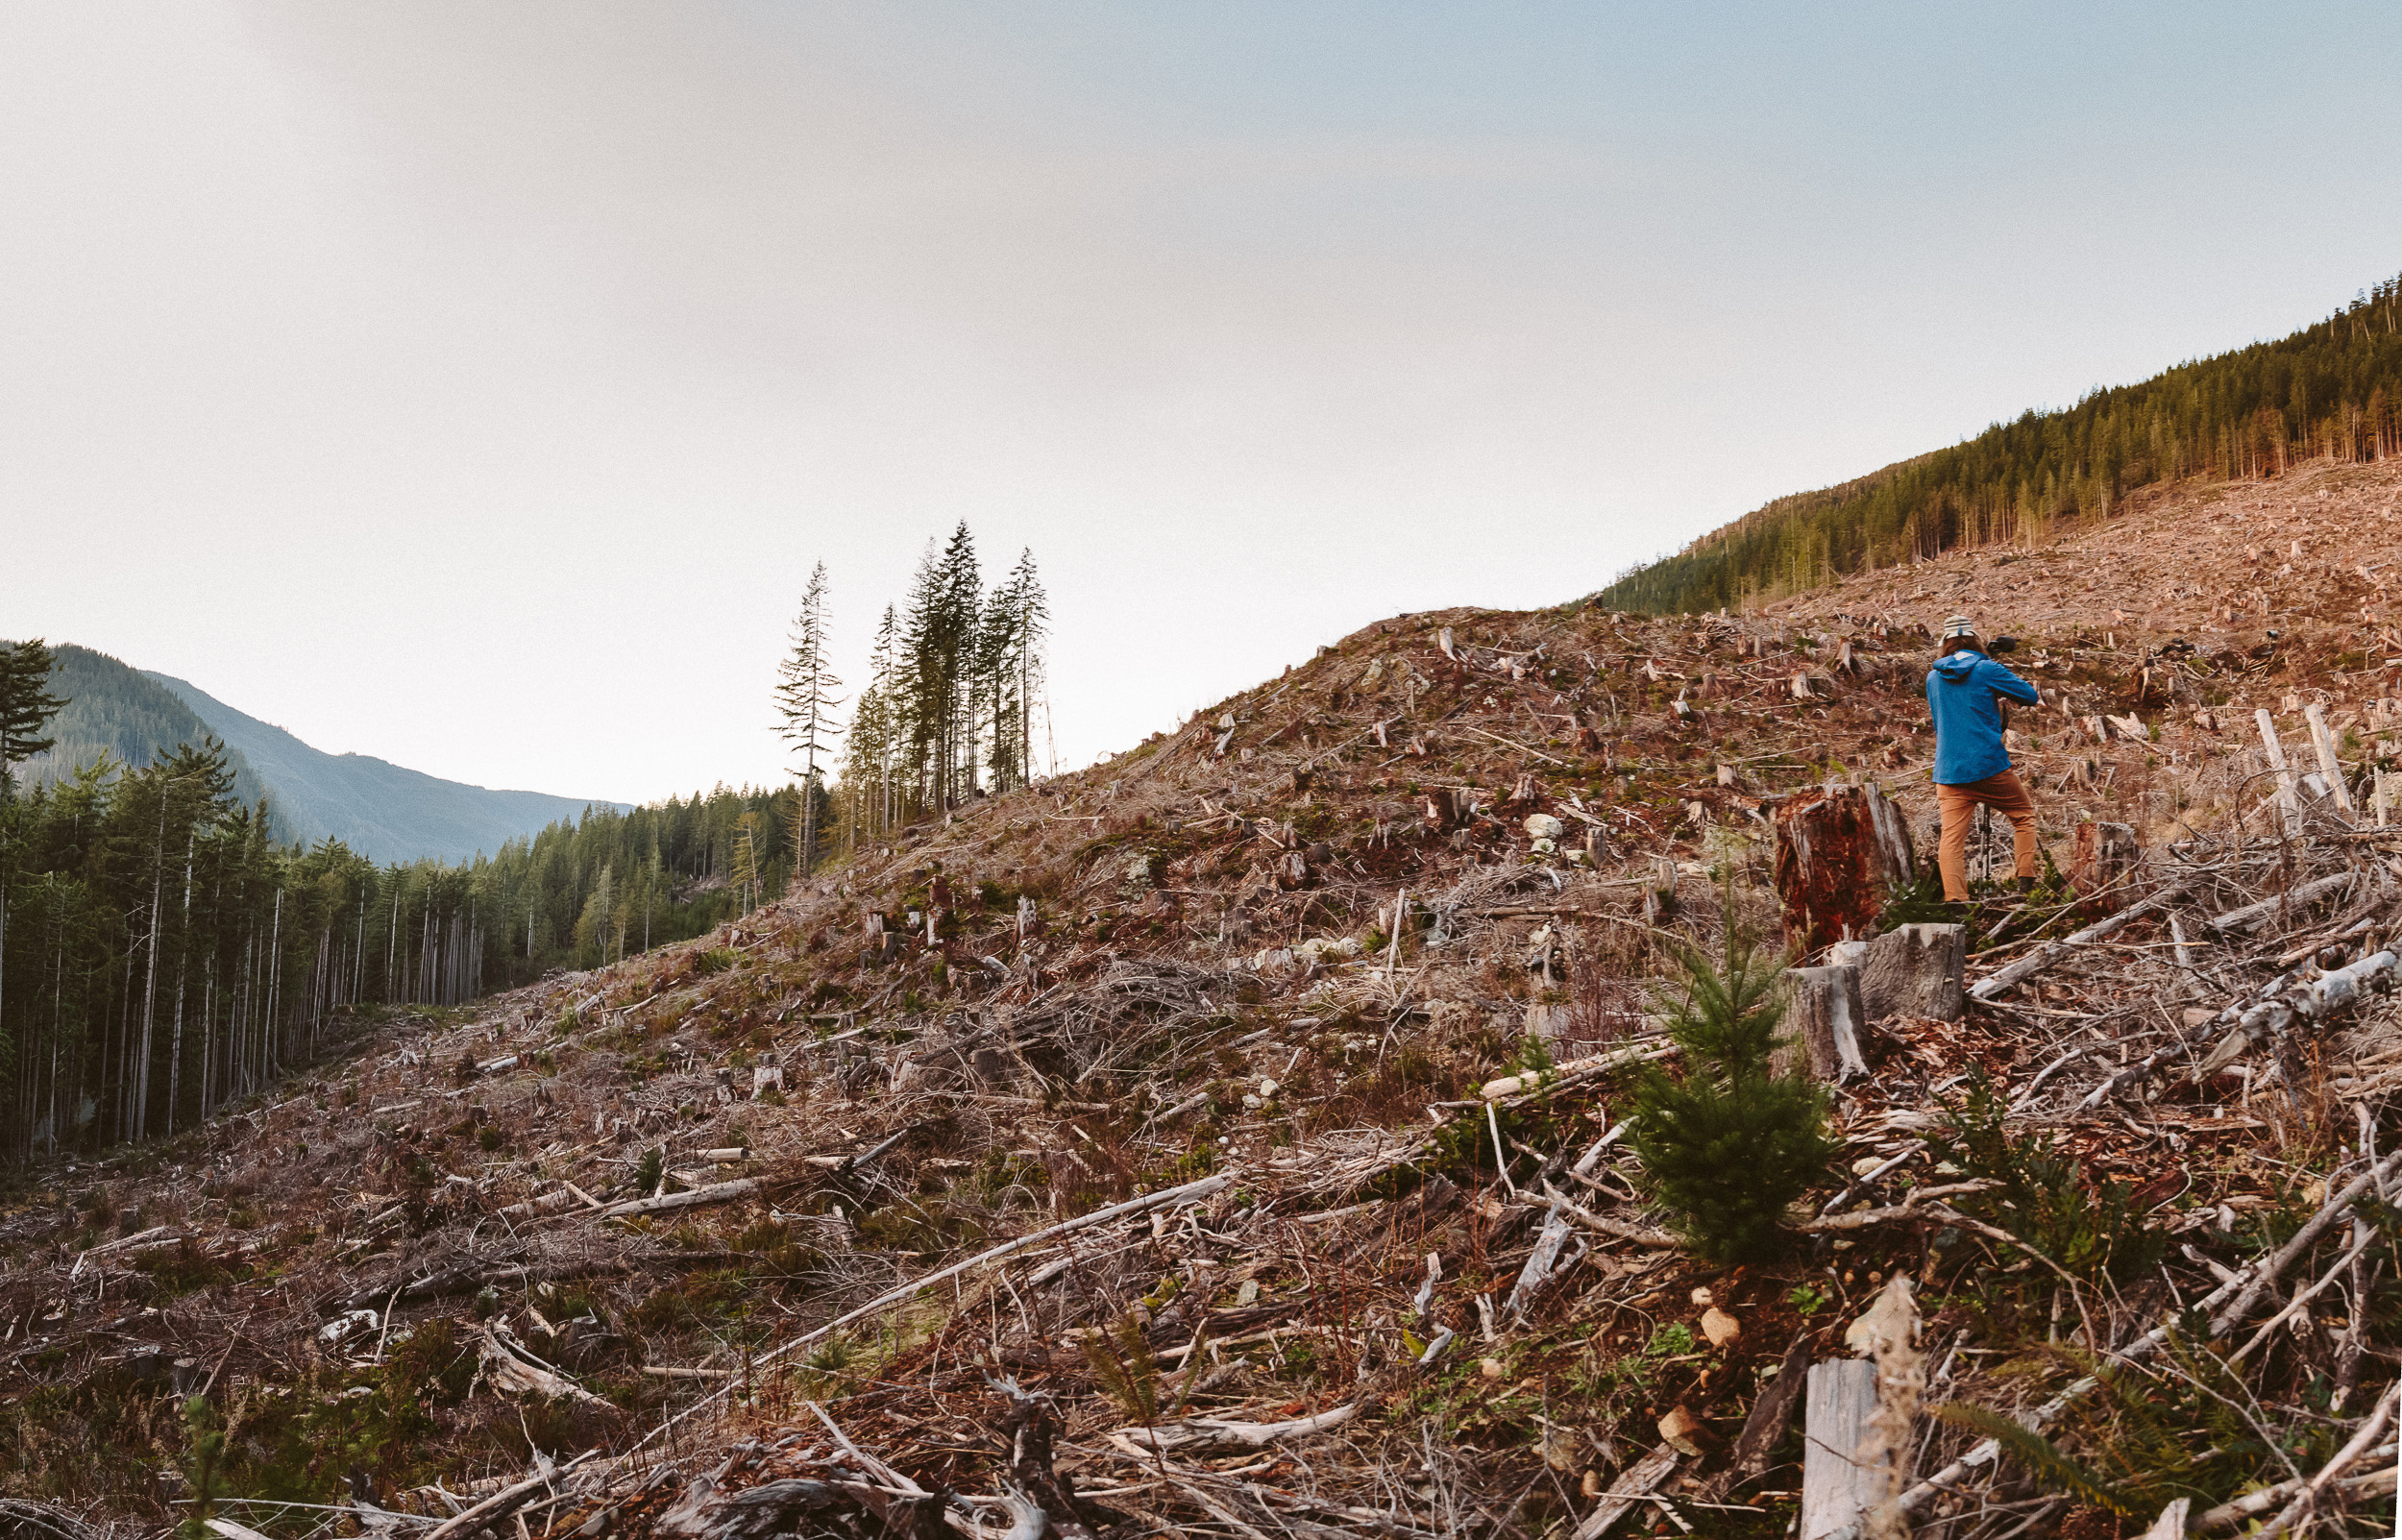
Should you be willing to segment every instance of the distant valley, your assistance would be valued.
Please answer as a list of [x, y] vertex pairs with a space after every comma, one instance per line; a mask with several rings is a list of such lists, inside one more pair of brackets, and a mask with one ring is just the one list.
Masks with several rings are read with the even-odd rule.
[[106, 755], [140, 767], [156, 753], [212, 734], [226, 745], [235, 776], [234, 794], [249, 802], [266, 796], [277, 839], [309, 845], [332, 838], [379, 864], [429, 858], [452, 863], [496, 852], [509, 840], [531, 835], [553, 821], [577, 819], [589, 806], [631, 811], [627, 804], [514, 790], [493, 790], [435, 777], [367, 755], [325, 753], [285, 730], [232, 707], [187, 681], [135, 668], [92, 649], [61, 644], [51, 689], [68, 700], [49, 728], [57, 746], [18, 768], [23, 783], [62, 779]]

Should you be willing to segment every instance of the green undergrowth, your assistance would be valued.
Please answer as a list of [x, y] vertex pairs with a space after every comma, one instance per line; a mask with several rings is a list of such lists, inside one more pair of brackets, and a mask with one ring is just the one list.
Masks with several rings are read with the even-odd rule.
[[2093, 1180], [2083, 1162], [2062, 1148], [2052, 1136], [2017, 1137], [2004, 1130], [2005, 1104], [1980, 1071], [1973, 1071], [1964, 1095], [1942, 1110], [1948, 1133], [1929, 1141], [1934, 1160], [1952, 1163], [1970, 1179], [1995, 1183], [1991, 1189], [1960, 1198], [1961, 1210], [2001, 1228], [2071, 1275], [2088, 1281], [2108, 1278], [2125, 1281], [2148, 1277], [2167, 1252], [2168, 1235], [2143, 1222], [2127, 1186], [2114, 1179]]

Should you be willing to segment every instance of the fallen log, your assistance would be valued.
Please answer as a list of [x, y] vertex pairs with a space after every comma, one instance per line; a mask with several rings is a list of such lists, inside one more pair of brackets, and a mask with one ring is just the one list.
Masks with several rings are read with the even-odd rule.
[[2353, 874], [2347, 871], [2314, 880], [2285, 893], [2211, 917], [2206, 923], [2209, 928], [2223, 933], [2235, 929], [2251, 930], [2272, 916], [2288, 908], [2311, 903], [2352, 884]]
[[1597, 1540], [1636, 1505], [1647, 1501], [1675, 1472], [1680, 1456], [1673, 1448], [1663, 1445], [1613, 1480], [1611, 1491], [1605, 1493], [1597, 1505], [1573, 1531], [1573, 1540]]
[[2356, 1001], [2365, 987], [2393, 972], [2397, 955], [2389, 949], [2320, 976], [2280, 996], [2273, 996], [2244, 1011], [2208, 1057], [2195, 1066], [2192, 1076], [2196, 1084], [2208, 1079], [2255, 1044], [2282, 1031], [2297, 1019], [2320, 1020]]
[[1683, 1244], [1677, 1236], [1665, 1231], [1610, 1219], [1593, 1212], [1559, 1192], [1546, 1180], [1543, 1188], [1544, 1196], [1556, 1206], [1558, 1212], [1596, 1232], [1656, 1249], [1678, 1249]]
[[1272, 1423], [1240, 1422], [1211, 1418], [1189, 1418], [1149, 1427], [1125, 1427], [1105, 1435], [1122, 1445], [1130, 1445], [1143, 1454], [1160, 1454], [1198, 1446], [1227, 1446], [1257, 1449], [1287, 1438], [1305, 1436], [1342, 1426], [1358, 1417], [1359, 1403], [1351, 1403], [1312, 1416]]
[[1991, 1000], [2019, 983], [2057, 962], [2080, 946], [2104, 939], [2141, 916], [2160, 909], [2184, 894], [2197, 878], [2190, 877], [2158, 893], [2059, 941], [2051, 942], [1969, 987], [1966, 993], [1974, 1000]]
[[420, 1540], [456, 1540], [477, 1532], [508, 1516], [551, 1485], [555, 1477], [589, 1459], [598, 1451], [589, 1451], [562, 1464], [496, 1492], [423, 1535]]
[[744, 1178], [698, 1187], [682, 1192], [618, 1203], [599, 1210], [599, 1218], [618, 1218], [725, 1202], [751, 1195], [760, 1190], [762, 1184], [758, 1179]]

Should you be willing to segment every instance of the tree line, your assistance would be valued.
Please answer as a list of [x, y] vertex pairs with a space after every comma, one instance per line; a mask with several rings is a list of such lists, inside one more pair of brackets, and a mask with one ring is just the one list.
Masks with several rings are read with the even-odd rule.
[[139, 769], [103, 755], [63, 778], [19, 791], [12, 768], [49, 746], [43, 727], [63, 702], [49, 690], [50, 649], [36, 642], [0, 645], [0, 1152], [16, 1164], [38, 1153], [172, 1135], [316, 1057], [347, 1014], [455, 1005], [557, 968], [585, 967], [703, 932], [778, 893], [789, 877], [800, 791], [723, 787], [623, 812], [599, 806], [468, 863], [374, 864], [332, 839], [306, 848], [273, 839], [266, 801], [236, 797], [225, 749], [213, 738], [181, 745]]
[[2307, 459], [2367, 462], [2402, 456], [2402, 276], [2374, 285], [2326, 320], [2281, 339], [2182, 364], [2139, 384], [2095, 391], [2068, 409], [2025, 413], [1970, 439], [1834, 487], [1777, 500], [1666, 558], [1622, 575], [1596, 597], [1605, 606], [1656, 613], [1710, 610], [1799, 591], [1844, 574], [1927, 557], [1957, 547], [2042, 539], [2054, 526], [2099, 519], [2131, 488], [2200, 475], [2225, 479], [2272, 477]]
[[802, 871], [814, 870], [835, 825], [844, 843], [855, 844], [976, 797], [1026, 785], [1036, 772], [1038, 731], [1047, 740], [1044, 648], [1050, 621], [1046, 599], [1032, 553], [1025, 550], [999, 582], [986, 587], [971, 532], [963, 522], [943, 545], [928, 544], [904, 604], [885, 607], [874, 637], [866, 683], [852, 701], [846, 731], [832, 716], [840, 684], [825, 664], [824, 568], [815, 570], [781, 673], [776, 701], [806, 786], [823, 784], [819, 755], [831, 753], [839, 733], [841, 755], [821, 823], [813, 795], [795, 854]]
[[[785, 788], [720, 787], [622, 812], [599, 805], [468, 862], [374, 863], [332, 838], [306, 847], [274, 839], [268, 796], [240, 797], [226, 746], [207, 734], [135, 767], [107, 752], [21, 790], [12, 769], [54, 746], [46, 728], [65, 701], [52, 690], [56, 658], [41, 642], [0, 643], [0, 1155], [19, 1165], [37, 1154], [173, 1135], [315, 1059], [348, 1016], [457, 1005], [558, 969], [591, 967], [705, 932], [773, 898], [829, 849], [1027, 780], [1035, 763], [1048, 608], [1030, 553], [987, 592], [966, 525], [921, 562], [905, 609], [888, 606], [847, 735], [834, 719], [822, 565], [812, 575], [776, 695], [801, 774]], [[840, 782], [823, 773], [840, 746]]]

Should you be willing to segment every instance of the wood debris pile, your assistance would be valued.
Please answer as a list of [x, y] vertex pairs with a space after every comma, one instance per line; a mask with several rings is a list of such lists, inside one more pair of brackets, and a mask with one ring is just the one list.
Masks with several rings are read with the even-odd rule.
[[[1959, 557], [1741, 618], [1451, 611], [1385, 622], [1105, 765], [925, 821], [714, 936], [448, 1012], [361, 1020], [352, 1044], [264, 1100], [168, 1144], [40, 1165], [0, 1219], [0, 1489], [62, 1526], [151, 1527], [203, 1505], [225, 1535], [576, 1536], [1707, 1533], [2125, 1534], [2366, 1524], [2392, 1493], [2402, 1038], [2390, 990], [2402, 914], [2402, 818], [2387, 808], [2402, 692], [2349, 578], [2297, 566], [2278, 581], [2297, 614], [2210, 638], [2096, 617], [2020, 571], [2066, 552]], [[1797, 1059], [1826, 1080], [1838, 1155], [1771, 1262], [1706, 1264], [1647, 1196], [1626, 1117], [1640, 1064], [1678, 1066], [1658, 993], [1680, 947], [1717, 948], [1730, 924], [1777, 939], [1798, 912]], [[1933, 841], [1920, 679], [1957, 577], [2024, 590], [2022, 666], [2047, 698], [2012, 726], [2060, 874], [2027, 896], [1990, 887], [1964, 916], [1886, 901]], [[1794, 842], [1838, 795], [1859, 798], [1857, 850]], [[2345, 497], [2390, 497], [2375, 470], [2346, 472]]]

